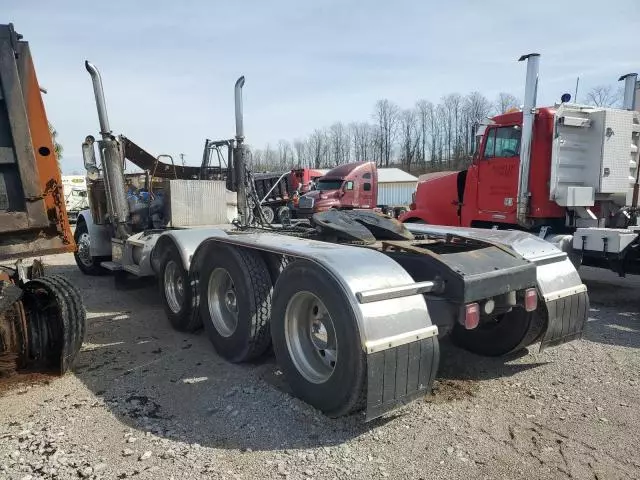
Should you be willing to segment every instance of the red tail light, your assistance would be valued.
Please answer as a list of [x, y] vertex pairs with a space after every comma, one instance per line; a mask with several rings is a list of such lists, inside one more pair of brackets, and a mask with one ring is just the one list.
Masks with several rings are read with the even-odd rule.
[[473, 303], [465, 305], [465, 312], [464, 325], [467, 330], [475, 329], [478, 325], [480, 320], [480, 308], [478, 303]]
[[537, 292], [535, 288], [530, 288], [525, 291], [524, 301], [525, 311], [530, 312], [537, 310], [538, 297]]

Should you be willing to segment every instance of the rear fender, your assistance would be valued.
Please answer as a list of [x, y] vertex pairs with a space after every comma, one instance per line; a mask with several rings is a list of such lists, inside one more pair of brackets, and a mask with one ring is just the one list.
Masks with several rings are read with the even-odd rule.
[[385, 255], [373, 250], [306, 239], [265, 233], [257, 234], [227, 235], [222, 232], [203, 241], [194, 253], [190, 267], [191, 278], [198, 282], [198, 273], [208, 252], [222, 244], [227, 244], [310, 260], [338, 283], [356, 319], [363, 352], [367, 361], [367, 421], [375, 418], [396, 407], [430, 391], [439, 364], [438, 329], [432, 323], [424, 298], [411, 276], [399, 265]]
[[445, 236], [449, 234], [490, 242], [511, 250], [536, 265], [536, 280], [539, 299], [542, 301], [539, 310], [546, 320], [546, 325], [541, 336], [541, 350], [549, 346], [553, 346], [581, 338], [588, 316], [589, 308], [589, 300], [586, 286], [582, 282], [576, 269], [566, 253], [561, 251], [554, 245], [535, 235], [526, 232], [514, 230], [496, 230], [428, 225], [407, 224], [406, 226], [411, 232]]
[[110, 257], [112, 253], [111, 242], [111, 230], [109, 225], [99, 225], [94, 223], [90, 210], [84, 210], [79, 213], [76, 223], [76, 227], [83, 221], [87, 226], [90, 239], [90, 254], [94, 257]]

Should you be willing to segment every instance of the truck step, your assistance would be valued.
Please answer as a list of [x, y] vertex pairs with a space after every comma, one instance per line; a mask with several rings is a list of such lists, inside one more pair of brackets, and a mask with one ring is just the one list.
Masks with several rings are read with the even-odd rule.
[[122, 264], [111, 261], [104, 261], [106, 262], [101, 262], [101, 266], [106, 269], [112, 271], [119, 271], [123, 269]]
[[141, 276], [141, 270], [139, 266], [137, 265], [124, 265], [123, 268], [127, 272], [137, 276]]

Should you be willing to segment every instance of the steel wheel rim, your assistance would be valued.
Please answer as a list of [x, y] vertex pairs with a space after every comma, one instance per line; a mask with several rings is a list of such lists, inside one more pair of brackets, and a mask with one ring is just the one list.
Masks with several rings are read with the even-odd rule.
[[265, 219], [268, 223], [273, 223], [273, 222], [275, 218], [275, 214], [274, 210], [270, 207], [263, 207], [262, 209], [263, 215]]
[[338, 347], [334, 324], [332, 318], [323, 302], [313, 293], [306, 291], [302, 291], [297, 293], [290, 299], [285, 312], [285, 337], [290, 356], [298, 372], [308, 381], [315, 384], [326, 383], [334, 372], [338, 357]]
[[93, 266], [93, 260], [90, 253], [90, 237], [87, 232], [83, 232], [79, 237], [77, 243], [78, 248], [77, 253], [78, 257], [83, 265], [87, 267]]
[[184, 287], [185, 289], [184, 281], [181, 269], [174, 260], [169, 260], [166, 265], [164, 273], [164, 287], [167, 303], [171, 311], [176, 314], [181, 311], [184, 300]]
[[238, 301], [234, 283], [230, 275], [226, 269], [220, 267], [214, 269], [210, 274], [207, 291], [208, 303], [211, 320], [218, 333], [224, 337], [230, 337], [235, 331], [238, 324]]

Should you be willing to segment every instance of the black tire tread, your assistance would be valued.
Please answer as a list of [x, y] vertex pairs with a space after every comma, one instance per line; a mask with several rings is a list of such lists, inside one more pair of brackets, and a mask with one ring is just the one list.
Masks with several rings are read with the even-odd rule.
[[202, 323], [198, 307], [198, 298], [194, 291], [194, 282], [190, 277], [189, 272], [185, 272], [186, 283], [185, 287], [189, 292], [188, 297], [184, 300], [190, 305], [187, 305], [188, 310], [178, 315], [173, 314], [166, 303], [164, 288], [164, 271], [169, 260], [170, 259], [177, 263], [184, 270], [184, 266], [175, 245], [169, 245], [163, 253], [160, 270], [158, 277], [158, 283], [164, 309], [167, 316], [173, 328], [178, 331], [192, 333], [198, 330], [202, 327]]
[[[81, 347], [86, 331], [86, 313], [79, 292], [70, 282], [60, 275], [48, 275], [29, 281], [24, 285], [25, 297], [29, 298], [31, 295], [35, 295], [38, 289], [43, 288], [56, 304], [58, 311], [58, 317], [59, 326], [62, 330], [63, 345], [48, 345], [48, 347], [59, 347], [62, 351], [46, 351], [38, 352], [44, 359], [54, 357], [59, 360], [56, 365], [59, 374], [63, 374], [71, 367]], [[32, 312], [27, 312], [27, 318], [35, 316]], [[29, 309], [30, 303], [27, 298], [25, 308]], [[47, 321], [54, 321], [48, 317]]]
[[250, 251], [242, 248], [238, 248], [238, 252], [245, 266], [249, 273], [256, 311], [253, 315], [252, 329], [249, 348], [243, 361], [247, 361], [252, 360], [262, 355], [269, 347], [271, 342], [270, 327], [272, 296], [273, 287], [270, 275], [264, 261], [257, 252]]

